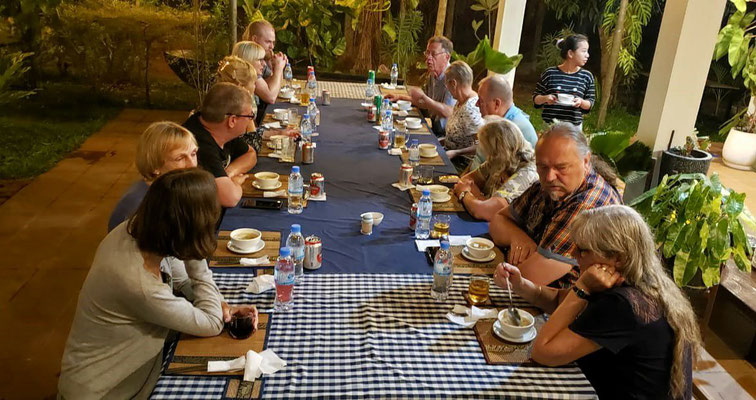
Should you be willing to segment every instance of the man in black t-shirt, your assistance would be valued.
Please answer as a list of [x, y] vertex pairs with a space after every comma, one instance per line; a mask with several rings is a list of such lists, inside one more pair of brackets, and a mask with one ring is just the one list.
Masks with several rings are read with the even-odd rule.
[[242, 197], [242, 184], [247, 178], [247, 172], [253, 168], [257, 161], [257, 156], [254, 150], [241, 139], [252, 117], [253, 119], [251, 97], [247, 90], [230, 83], [219, 83], [210, 88], [204, 99], [200, 112], [193, 114], [183, 125], [194, 134], [198, 144], [198, 165], [213, 174], [217, 185], [220, 204], [224, 207], [234, 207]]

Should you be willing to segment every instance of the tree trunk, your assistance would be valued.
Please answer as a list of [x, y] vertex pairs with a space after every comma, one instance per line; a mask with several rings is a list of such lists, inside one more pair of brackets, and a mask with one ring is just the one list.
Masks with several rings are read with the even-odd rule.
[[354, 60], [353, 56], [355, 53], [355, 32], [352, 26], [352, 17], [348, 15], [345, 15], [344, 27], [345, 41], [345, 51], [341, 58], [343, 65], [345, 69], [353, 71], [354, 65]]
[[444, 32], [444, 25], [446, 16], [447, 8], [447, 0], [439, 0], [438, 10], [437, 15], [435, 28], [434, 35], [442, 35]]
[[[615, 72], [624, 33], [624, 27], [628, 4], [628, 0], [621, 0], [618, 16], [614, 31], [612, 37], [612, 43], [608, 61], [606, 74], [602, 76], [602, 92], [600, 100], [599, 115], [598, 114], [597, 128], [602, 128], [605, 122], [613, 85]], [[602, 58], [602, 65], [604, 60]]]
[[447, 5], [445, 22], [444, 31], [444, 36], [452, 40], [454, 20], [456, 3], [456, 0], [447, 0]]
[[536, 12], [534, 20], [535, 25], [534, 32], [533, 42], [531, 52], [534, 65], [536, 62], [537, 64], [537, 59], [540, 48], [542, 35], [544, 18], [545, 18], [546, 6], [543, 1], [536, 1]]
[[366, 71], [373, 68], [377, 60], [381, 29], [381, 12], [375, 10], [379, 8], [374, 0], [365, 4], [359, 18], [358, 29], [355, 33], [355, 39], [358, 39], [357, 52], [354, 69], [358, 71]]

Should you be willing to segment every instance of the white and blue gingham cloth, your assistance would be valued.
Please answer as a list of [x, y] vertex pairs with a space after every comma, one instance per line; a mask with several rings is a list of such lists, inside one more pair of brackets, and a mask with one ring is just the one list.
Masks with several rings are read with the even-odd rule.
[[[595, 391], [576, 365], [554, 368], [531, 365], [487, 365], [473, 329], [466, 329], [449, 322], [444, 315], [456, 304], [466, 304], [462, 294], [468, 283], [468, 276], [456, 276], [447, 302], [437, 302], [429, 296], [432, 279], [430, 275], [362, 274], [322, 274], [306, 276], [303, 284], [295, 288], [295, 304], [292, 311], [272, 314], [268, 329], [267, 347], [289, 363], [285, 369], [263, 379], [262, 398], [337, 398], [348, 399], [397, 398], [596, 398]], [[228, 377], [178, 376], [161, 376], [152, 396], [153, 399], [223, 398]], [[231, 304], [256, 304], [262, 313], [272, 309], [273, 292], [257, 295], [242, 292], [253, 275], [215, 273], [215, 279], [225, 298]], [[505, 304], [506, 291], [491, 285], [491, 296], [498, 305]], [[516, 306], [528, 306], [522, 299], [515, 298]]]

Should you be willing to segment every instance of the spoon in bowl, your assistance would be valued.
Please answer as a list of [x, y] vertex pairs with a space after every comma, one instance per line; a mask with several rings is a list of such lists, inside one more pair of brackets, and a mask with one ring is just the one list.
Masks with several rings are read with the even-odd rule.
[[508, 312], [510, 316], [511, 321], [513, 321], [517, 327], [521, 325], [521, 319], [518, 311], [514, 308], [511, 292], [511, 287], [508, 278], [506, 280], [509, 299], [509, 305]]

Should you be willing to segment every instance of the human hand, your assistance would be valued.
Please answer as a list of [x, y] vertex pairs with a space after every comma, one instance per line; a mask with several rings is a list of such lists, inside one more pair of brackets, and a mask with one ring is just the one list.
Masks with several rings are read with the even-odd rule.
[[247, 174], [237, 174], [229, 177], [236, 184], [240, 186], [245, 182], [249, 175]]
[[553, 94], [551, 95], [542, 95], [541, 98], [543, 101], [542, 105], [543, 104], [552, 105], [556, 103], [558, 98], [557, 97], [557, 96]]
[[467, 191], [471, 191], [471, 184], [470, 180], [462, 179], [454, 186], [453, 191], [458, 197], [462, 192]]
[[573, 107], [580, 108], [582, 107], [583, 99], [579, 97], [575, 96], [573, 99]]
[[531, 254], [535, 253], [537, 249], [537, 245], [527, 234], [518, 232], [511, 232], [514, 236], [510, 243], [510, 248], [508, 256], [508, 262], [511, 264], [518, 265], [528, 259]]
[[300, 137], [301, 135], [300, 131], [298, 129], [291, 127], [287, 127], [282, 130], [281, 134], [291, 137], [296, 138]]
[[421, 105], [424, 101], [424, 99], [426, 96], [425, 94], [420, 88], [416, 87], [410, 87], [408, 90], [409, 95], [411, 100], [413, 104], [417, 105]]
[[259, 316], [258, 311], [254, 305], [250, 305], [248, 306], [244, 305], [240, 306], [229, 306], [226, 302], [222, 302], [223, 318], [224, 322], [230, 322], [233, 316], [239, 315], [240, 316], [244, 316], [249, 315], [252, 319], [253, 332], [257, 330]]
[[281, 52], [277, 53], [283, 58], [283, 62], [284, 66], [289, 62], [287, 55]]
[[274, 70], [281, 70], [285, 67], [286, 63], [285, 59], [283, 54], [279, 52], [280, 53], [275, 53], [271, 58], [271, 65]]
[[528, 280], [522, 277], [520, 270], [516, 266], [506, 263], [500, 263], [496, 268], [494, 275], [494, 283], [503, 288], [507, 288], [507, 279], [509, 280], [512, 290], [519, 293], [524, 282]]
[[581, 274], [579, 280], [574, 284], [590, 294], [599, 293], [623, 283], [624, 279], [619, 272], [612, 266], [604, 264], [593, 264]]

